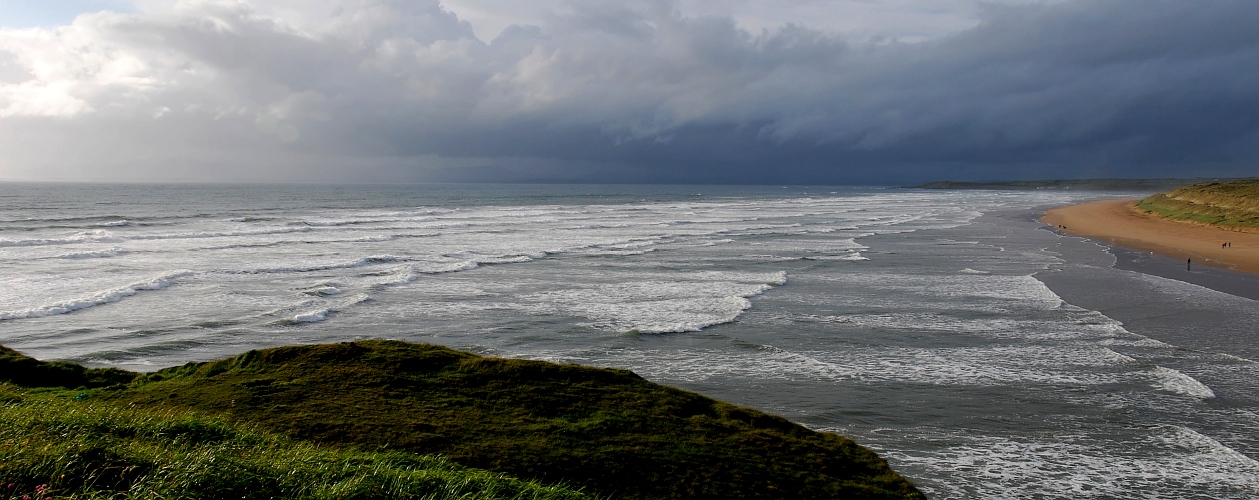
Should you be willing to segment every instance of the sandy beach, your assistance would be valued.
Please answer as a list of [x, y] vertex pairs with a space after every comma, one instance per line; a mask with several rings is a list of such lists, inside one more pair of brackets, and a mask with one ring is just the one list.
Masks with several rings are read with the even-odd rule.
[[[1192, 258], [1194, 264], [1208, 265], [1259, 275], [1259, 233], [1240, 232], [1187, 222], [1168, 220], [1141, 211], [1133, 206], [1134, 200], [1104, 200], [1048, 210], [1041, 221], [1058, 227], [1066, 233], [1095, 239], [1126, 247], [1144, 250], [1183, 260]], [[1221, 246], [1227, 242], [1232, 242], [1230, 247]]]

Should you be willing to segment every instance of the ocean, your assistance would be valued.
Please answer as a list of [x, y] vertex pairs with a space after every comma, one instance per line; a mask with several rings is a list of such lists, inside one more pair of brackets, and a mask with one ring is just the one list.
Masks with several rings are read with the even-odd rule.
[[1176, 279], [1175, 263], [1062, 235], [1034, 220], [1042, 209], [1095, 198], [1132, 196], [1112, 193], [961, 191], [786, 186], [214, 185], [36, 184], [0, 183], [0, 343], [37, 357], [144, 371], [228, 356], [256, 348], [374, 338], [429, 342], [485, 354], [630, 369], [650, 380], [781, 415], [813, 429], [842, 433], [877, 451], [932, 498], [1259, 498], [1259, 364], [1259, 308], [1254, 300], [1213, 290], [1208, 279]]

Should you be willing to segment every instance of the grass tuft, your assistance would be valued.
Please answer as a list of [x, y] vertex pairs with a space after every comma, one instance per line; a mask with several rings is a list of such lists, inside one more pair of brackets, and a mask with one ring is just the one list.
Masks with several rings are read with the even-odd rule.
[[123, 408], [108, 403], [75, 401], [68, 391], [33, 391], [10, 384], [0, 384], [5, 403], [0, 412], [0, 498], [62, 498], [124, 498], [360, 499], [383, 498], [576, 500], [590, 497], [579, 492], [459, 466], [443, 458], [398, 452], [365, 452], [295, 441], [217, 417], [204, 417], [188, 411]]

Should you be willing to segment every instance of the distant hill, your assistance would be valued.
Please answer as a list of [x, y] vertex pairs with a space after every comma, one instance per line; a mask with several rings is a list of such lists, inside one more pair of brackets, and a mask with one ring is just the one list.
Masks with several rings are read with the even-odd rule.
[[1073, 179], [985, 182], [940, 181], [903, 187], [921, 189], [986, 190], [1068, 190], [1091, 191], [1151, 191], [1166, 190], [1197, 183], [1229, 181], [1236, 179], [1214, 179], [1196, 178], [1194, 179]]
[[1167, 192], [1154, 195], [1139, 201], [1136, 207], [1165, 218], [1203, 223], [1228, 228], [1259, 228], [1259, 179], [1245, 179], [1226, 182], [1206, 182], [1180, 187]]

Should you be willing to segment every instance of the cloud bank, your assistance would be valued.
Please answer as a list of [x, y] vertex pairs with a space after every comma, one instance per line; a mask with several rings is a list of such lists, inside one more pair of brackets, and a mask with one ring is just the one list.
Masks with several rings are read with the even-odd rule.
[[[879, 183], [954, 178], [1249, 175], [1259, 164], [1259, 3], [1249, 0], [1102, 0], [993, 4], [975, 8], [970, 25], [957, 16], [836, 28], [843, 11], [830, 11], [813, 24], [762, 12], [770, 3], [728, 4], [726, 13], [672, 1], [589, 1], [535, 5], [533, 10], [496, 9], [491, 0], [453, 2], [381, 0], [287, 0], [258, 3], [230, 1], [136, 2], [137, 12], [82, 14], [70, 25], [52, 29], [0, 30], [0, 179], [270, 181], [476, 181]], [[810, 2], [782, 2], [799, 10]]]

